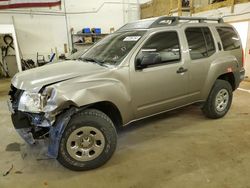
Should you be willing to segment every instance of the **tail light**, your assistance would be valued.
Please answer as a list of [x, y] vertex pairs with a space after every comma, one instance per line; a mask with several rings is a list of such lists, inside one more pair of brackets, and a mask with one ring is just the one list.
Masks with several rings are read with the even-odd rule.
[[242, 67], [244, 67], [245, 61], [244, 54], [244, 50], [242, 48]]

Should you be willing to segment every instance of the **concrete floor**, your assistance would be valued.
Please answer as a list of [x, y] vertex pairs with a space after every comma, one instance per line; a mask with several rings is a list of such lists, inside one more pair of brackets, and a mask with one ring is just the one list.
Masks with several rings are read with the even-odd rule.
[[[205, 119], [198, 107], [192, 106], [171, 112], [138, 122], [126, 128], [119, 133], [118, 147], [113, 157], [107, 164], [100, 168], [95, 170], [84, 172], [73, 172], [64, 168], [55, 160], [41, 160], [47, 158], [44, 156], [46, 148], [43, 142], [37, 147], [31, 147], [26, 145], [13, 129], [6, 103], [9, 80], [0, 80], [0, 183], [0, 188], [11, 187], [39, 188], [40, 187], [101, 187], [138, 188], [145, 187], [194, 188], [196, 187], [201, 188], [205, 187], [214, 188], [245, 188], [250, 187], [250, 115], [250, 92], [237, 90], [234, 95], [232, 107], [227, 116], [222, 119], [216, 120]], [[245, 82], [241, 84], [241, 88], [250, 89], [250, 83]], [[2, 176], [13, 164], [13, 168], [7, 176]]]

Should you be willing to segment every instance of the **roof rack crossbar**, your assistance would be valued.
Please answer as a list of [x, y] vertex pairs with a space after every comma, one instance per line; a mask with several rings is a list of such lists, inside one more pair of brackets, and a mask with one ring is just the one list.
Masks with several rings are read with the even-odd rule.
[[[166, 21], [168, 25], [174, 25], [178, 24], [180, 20], [194, 21], [198, 21], [200, 23], [204, 23], [206, 21], [215, 21], [219, 23], [223, 23], [223, 19], [221, 18], [212, 18], [196, 17], [186, 17], [170, 16], [162, 16], [164, 17], [160, 17], [153, 22], [150, 26], [149, 28], [151, 28], [155, 27], [160, 26], [160, 25], [165, 26], [164, 22], [164, 20], [166, 24]], [[170, 22], [167, 22], [168, 21]]]
[[159, 27], [170, 26], [174, 26], [179, 24], [180, 22], [180, 20], [193, 21], [198, 21], [199, 23], [203, 23], [207, 21], [214, 21], [219, 23], [223, 23], [223, 19], [221, 18], [212, 18], [194, 17], [188, 17], [170, 16], [160, 16], [162, 17], [155, 18], [151, 18], [133, 22], [127, 24], [123, 26], [118, 30], [116, 31], [124, 31], [134, 29], [146, 29]]

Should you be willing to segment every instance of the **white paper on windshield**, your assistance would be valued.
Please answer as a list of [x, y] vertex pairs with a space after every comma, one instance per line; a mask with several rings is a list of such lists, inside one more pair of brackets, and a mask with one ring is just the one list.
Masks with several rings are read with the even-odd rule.
[[124, 41], [137, 41], [142, 37], [140, 36], [127, 36], [127, 37], [122, 40]]

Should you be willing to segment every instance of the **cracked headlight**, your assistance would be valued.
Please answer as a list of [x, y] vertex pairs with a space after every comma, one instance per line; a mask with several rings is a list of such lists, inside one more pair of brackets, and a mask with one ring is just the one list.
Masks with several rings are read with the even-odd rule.
[[37, 93], [27, 92], [29, 91], [24, 91], [24, 92], [21, 97], [19, 103], [18, 109], [21, 111], [27, 112], [31, 112], [38, 113], [42, 111], [44, 104], [44, 98], [41, 94]]

